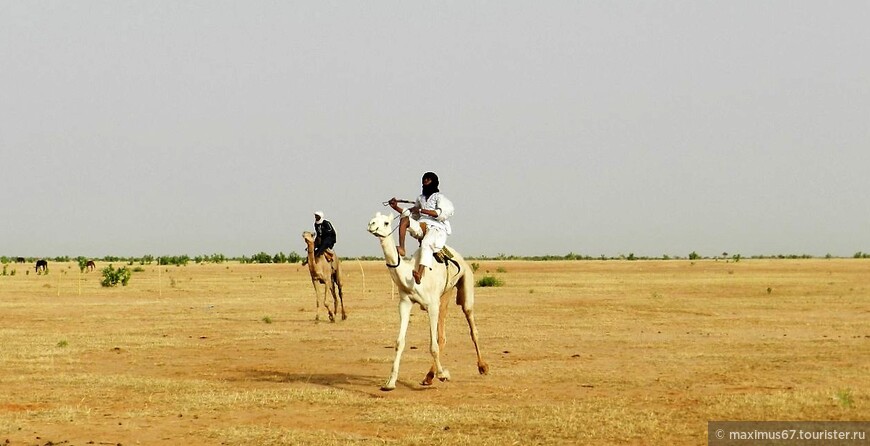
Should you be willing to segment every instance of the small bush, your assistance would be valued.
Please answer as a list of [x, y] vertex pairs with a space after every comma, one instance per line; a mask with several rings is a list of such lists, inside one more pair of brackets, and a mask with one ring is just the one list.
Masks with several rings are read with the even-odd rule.
[[480, 279], [476, 283], [478, 287], [499, 287], [504, 285], [503, 281], [493, 276], [485, 276]]
[[271, 318], [268, 316], [264, 316], [262, 319], [263, 322], [267, 324], [271, 324], [273, 322]]
[[114, 287], [120, 283], [122, 286], [126, 286], [130, 279], [132, 273], [126, 266], [116, 269], [115, 270], [111, 264], [102, 270], [103, 279], [100, 284], [104, 287]]
[[473, 271], [473, 272], [477, 272], [480, 267], [480, 264], [475, 262], [474, 262], [470, 265]]

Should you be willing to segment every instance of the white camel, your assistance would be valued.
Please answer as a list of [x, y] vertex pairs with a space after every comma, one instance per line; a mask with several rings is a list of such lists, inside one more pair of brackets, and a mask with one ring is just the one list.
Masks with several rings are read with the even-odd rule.
[[[323, 254], [315, 258], [314, 253], [315, 234], [306, 230], [303, 235], [308, 250], [307, 261], [312, 282], [315, 290], [316, 306], [317, 306], [315, 320], [319, 322], [320, 307], [321, 303], [326, 310], [330, 321], [335, 323], [335, 317], [338, 313], [338, 307], [340, 302], [342, 319], [346, 321], [347, 317], [343, 303], [343, 294], [341, 280], [340, 259], [336, 254], [332, 262], [327, 261]], [[331, 310], [326, 298], [328, 290], [333, 296], [333, 307]]]
[[387, 391], [395, 389], [412, 307], [415, 303], [428, 313], [430, 332], [430, 350], [434, 363], [420, 385], [431, 386], [434, 376], [443, 382], [450, 379], [449, 371], [443, 368], [440, 357], [440, 353], [446, 344], [445, 323], [446, 312], [450, 299], [448, 295], [454, 288], [456, 291], [456, 304], [461, 306], [468, 324], [472, 341], [477, 354], [478, 372], [483, 375], [488, 374], [489, 366], [482, 358], [478, 344], [478, 333], [473, 316], [474, 290], [473, 272], [463, 258], [453, 249], [449, 248], [454, 255], [452, 259], [456, 262], [435, 263], [432, 270], [426, 273], [420, 285], [415, 284], [412, 273], [420, 254], [418, 249], [414, 262], [404, 261], [399, 254], [392, 236], [392, 217], [378, 212], [368, 225], [368, 231], [378, 238], [382, 247], [390, 276], [398, 288], [400, 325], [399, 332], [395, 347], [396, 354], [389, 377], [381, 389]]

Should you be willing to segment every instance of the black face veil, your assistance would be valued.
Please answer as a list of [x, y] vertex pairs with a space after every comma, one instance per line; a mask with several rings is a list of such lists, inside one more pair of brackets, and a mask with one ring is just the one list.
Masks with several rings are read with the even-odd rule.
[[431, 180], [431, 182], [427, 185], [422, 186], [422, 194], [427, 198], [434, 193], [439, 192], [439, 180], [437, 175], [433, 172], [426, 172], [422, 178]]

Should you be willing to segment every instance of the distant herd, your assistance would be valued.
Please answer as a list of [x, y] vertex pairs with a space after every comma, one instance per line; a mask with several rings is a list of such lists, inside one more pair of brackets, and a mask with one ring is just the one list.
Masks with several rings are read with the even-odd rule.
[[[35, 272], [39, 274], [40, 273], [46, 273], [48, 269], [48, 264], [47, 260], [43, 259], [38, 259], [35, 264]], [[93, 271], [96, 266], [94, 260], [89, 260], [86, 265], [87, 271]], [[16, 263], [25, 263], [27, 262], [26, 258], [22, 257], [16, 257]]]

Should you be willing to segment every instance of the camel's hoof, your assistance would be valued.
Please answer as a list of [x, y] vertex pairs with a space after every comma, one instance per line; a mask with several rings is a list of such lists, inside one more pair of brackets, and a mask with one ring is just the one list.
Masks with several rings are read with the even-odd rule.
[[346, 320], [347, 319], [347, 315], [346, 314], [342, 314], [342, 320]]
[[438, 378], [441, 382], [450, 381], [450, 375], [449, 371], [445, 369], [443, 372]]
[[329, 316], [329, 321], [334, 323], [335, 322], [335, 318], [331, 313]]
[[479, 374], [484, 375], [488, 375], [489, 369], [489, 368], [488, 364], [484, 364], [479, 364], [478, 366]]
[[382, 391], [391, 391], [395, 389], [396, 388], [395, 385], [385, 384], [379, 389]]
[[423, 386], [430, 386], [432, 383], [435, 376], [435, 372], [429, 371], [431, 372], [428, 372], [424, 379], [420, 384]]

